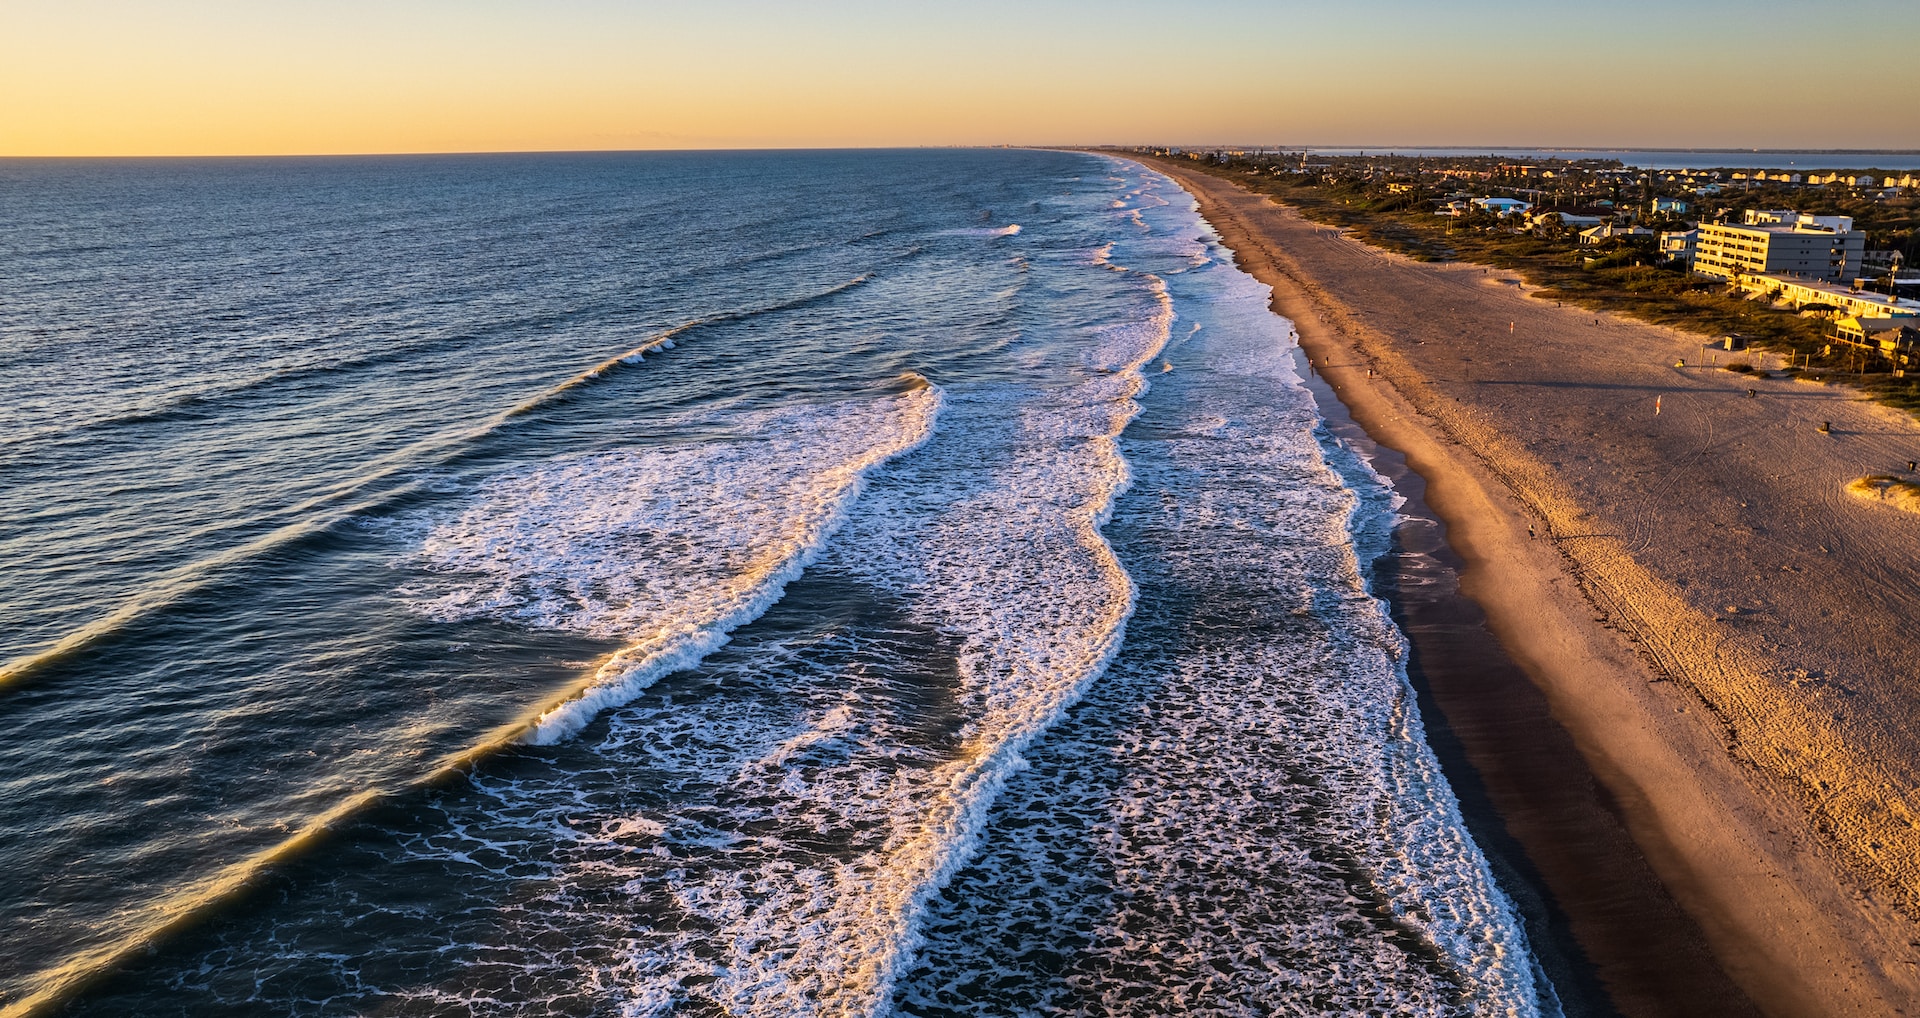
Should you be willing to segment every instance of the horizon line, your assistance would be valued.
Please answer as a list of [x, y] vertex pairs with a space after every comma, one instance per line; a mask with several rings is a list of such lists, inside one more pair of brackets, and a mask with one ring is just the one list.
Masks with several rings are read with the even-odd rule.
[[0, 154], [0, 162], [39, 160], [141, 160], [371, 158], [457, 156], [666, 154], [785, 152], [873, 152], [950, 149], [1125, 150], [1148, 148], [1218, 149], [1260, 149], [1297, 152], [1350, 151], [1383, 155], [1443, 151], [1497, 155], [1504, 151], [1592, 153], [1691, 153], [1710, 155], [1920, 156], [1920, 148], [1828, 148], [1762, 147], [1755, 148], [1512, 144], [1508, 145], [1444, 144], [1407, 145], [1331, 144], [1281, 144], [1257, 142], [1116, 143], [1023, 144], [1019, 143], [933, 143], [894, 145], [764, 145], [607, 148], [446, 149], [363, 151], [63, 154]]

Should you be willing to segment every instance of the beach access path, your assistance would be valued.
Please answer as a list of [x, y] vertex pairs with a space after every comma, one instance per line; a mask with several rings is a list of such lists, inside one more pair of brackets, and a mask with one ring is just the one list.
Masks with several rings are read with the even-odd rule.
[[1461, 588], [1484, 608], [1496, 637], [1541, 688], [1662, 881], [1697, 923], [1725, 971], [1770, 1015], [1920, 1015], [1920, 689], [1920, 517], [1848, 496], [1845, 483], [1866, 474], [1903, 473], [1920, 454], [1920, 425], [1847, 389], [1724, 371], [1730, 359], [1766, 365], [1766, 356], [1703, 351], [1701, 337], [1535, 298], [1514, 275], [1477, 265], [1422, 263], [1375, 248], [1188, 164], [1145, 159], [1190, 191], [1243, 268], [1273, 287], [1275, 310], [1296, 322], [1307, 353], [1373, 439], [1408, 456], [1464, 565]]

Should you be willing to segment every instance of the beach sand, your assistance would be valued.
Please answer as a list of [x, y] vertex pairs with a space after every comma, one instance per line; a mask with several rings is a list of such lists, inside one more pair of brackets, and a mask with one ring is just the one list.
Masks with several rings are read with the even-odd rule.
[[[1848, 495], [1846, 483], [1867, 474], [1901, 474], [1920, 453], [1920, 425], [1843, 389], [1703, 367], [1699, 337], [1533, 298], [1517, 278], [1472, 264], [1421, 264], [1365, 245], [1179, 161], [1147, 160], [1182, 182], [1245, 269], [1273, 287], [1275, 309], [1298, 324], [1304, 349], [1368, 436], [1407, 458], [1461, 563], [1460, 589], [1484, 610], [1488, 629], [1538, 689], [1599, 789], [1580, 789], [1579, 767], [1535, 771], [1509, 748], [1527, 708], [1497, 684], [1478, 691], [1458, 659], [1434, 674], [1434, 698], [1600, 982], [1624, 1014], [1673, 1014], [1750, 1013], [1750, 1005], [1715, 987], [1721, 971], [1766, 1015], [1920, 1015], [1920, 650], [1920, 516]], [[1605, 820], [1570, 802], [1597, 797], [1633, 843], [1606, 850]], [[1717, 967], [1687, 946], [1701, 941]]]

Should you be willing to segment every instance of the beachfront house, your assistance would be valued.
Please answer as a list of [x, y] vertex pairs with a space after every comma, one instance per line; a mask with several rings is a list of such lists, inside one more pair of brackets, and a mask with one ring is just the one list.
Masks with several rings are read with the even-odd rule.
[[1703, 223], [1699, 226], [1693, 272], [1712, 277], [1732, 280], [1748, 274], [1782, 275], [1831, 280], [1851, 279], [1858, 274], [1865, 247], [1865, 235], [1852, 230], [1852, 219], [1845, 216], [1813, 216], [1786, 210], [1747, 210], [1742, 223]]
[[1903, 374], [1908, 368], [1920, 363], [1920, 316], [1895, 317], [1849, 317], [1838, 320], [1835, 325], [1835, 339], [1844, 344], [1884, 357], [1894, 366], [1896, 373]]
[[1890, 336], [1902, 329], [1908, 328], [1920, 320], [1910, 317], [1892, 317], [1888, 316], [1870, 317], [1851, 316], [1835, 320], [1835, 332], [1836, 338], [1854, 345], [1870, 345], [1883, 336]]
[[1536, 209], [1529, 216], [1529, 226], [1535, 228], [1558, 226], [1565, 229], [1577, 231], [1592, 228], [1608, 221], [1609, 217], [1558, 209]]
[[1471, 205], [1502, 217], [1518, 214], [1523, 214], [1532, 208], [1532, 204], [1520, 199], [1497, 197], [1472, 198]]
[[1625, 226], [1613, 223], [1602, 224], [1579, 232], [1581, 246], [1593, 246], [1615, 238], [1633, 239], [1654, 236], [1654, 232], [1647, 228], [1635, 226]]
[[1658, 250], [1662, 258], [1669, 260], [1678, 260], [1691, 269], [1695, 257], [1698, 235], [1698, 229], [1681, 231], [1664, 231], [1659, 234], [1657, 240]]
[[1690, 207], [1688, 203], [1682, 200], [1666, 198], [1654, 198], [1652, 208], [1655, 215], [1668, 215], [1683, 216], [1688, 212]]

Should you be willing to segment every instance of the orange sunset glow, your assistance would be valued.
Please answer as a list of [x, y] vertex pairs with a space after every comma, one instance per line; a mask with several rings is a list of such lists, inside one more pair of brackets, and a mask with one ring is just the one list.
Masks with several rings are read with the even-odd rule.
[[[1667, 41], [1651, 45], [1627, 16], [1590, 26], [1575, 13], [1484, 2], [1446, 7], [1392, 2], [1378, 10], [1222, 2], [1165, 10], [1146, 5], [808, 6], [737, 2], [707, 5], [374, 3], [258, 5], [210, 1], [157, 5], [95, 2], [11, 4], [0, 15], [0, 155], [235, 154], [1238, 141], [1363, 145], [1469, 144], [1892, 147], [1920, 144], [1920, 112], [1911, 82], [1895, 82], [1874, 117], [1825, 116], [1835, 98], [1819, 89], [1784, 90], [1764, 103], [1739, 102], [1688, 82], [1737, 80], [1744, 46], [1765, 44], [1762, 17], [1727, 21], [1727, 5], [1648, 9]], [[1874, 3], [1888, 31], [1857, 35], [1831, 19], [1795, 28], [1801, 50], [1844, 48], [1857, 66], [1892, 66], [1902, 60], [1920, 19], [1908, 4]], [[1578, 38], [1580, 52], [1606, 53], [1602, 73], [1569, 73], [1565, 38]]]

